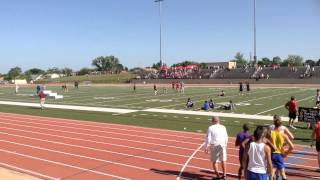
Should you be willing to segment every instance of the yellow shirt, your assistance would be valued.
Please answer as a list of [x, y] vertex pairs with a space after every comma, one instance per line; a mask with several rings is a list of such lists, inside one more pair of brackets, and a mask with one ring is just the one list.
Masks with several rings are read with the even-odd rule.
[[272, 144], [274, 145], [275, 149], [273, 153], [281, 154], [284, 150], [284, 137], [282, 132], [274, 130], [272, 130], [271, 133]]

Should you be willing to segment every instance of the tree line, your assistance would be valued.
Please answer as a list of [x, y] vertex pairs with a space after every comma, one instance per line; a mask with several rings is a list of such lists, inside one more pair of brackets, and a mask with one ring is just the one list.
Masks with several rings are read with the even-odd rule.
[[118, 58], [114, 56], [99, 56], [91, 61], [91, 66], [93, 66], [93, 68], [89, 68], [85, 67], [76, 72], [75, 73], [73, 69], [67, 67], [63, 68], [53, 67], [46, 70], [45, 70], [38, 68], [32, 68], [27, 70], [23, 72], [21, 68], [17, 66], [10, 69], [7, 74], [4, 75], [4, 79], [7, 80], [13, 80], [17, 78], [24, 78], [28, 80], [29, 81], [31, 80], [33, 75], [57, 74], [65, 76], [71, 76], [75, 74], [78, 75], [85, 75], [89, 74], [93, 72], [99, 72], [99, 74], [116, 74], [121, 72], [122, 71], [128, 71], [128, 68], [123, 66], [120, 62]]

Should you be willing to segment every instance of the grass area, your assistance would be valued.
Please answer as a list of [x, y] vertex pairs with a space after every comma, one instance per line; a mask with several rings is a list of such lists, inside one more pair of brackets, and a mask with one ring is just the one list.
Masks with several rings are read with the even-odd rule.
[[[204, 133], [210, 124], [210, 117], [206, 116], [197, 116], [172, 114], [154, 113], [139, 112], [124, 114], [117, 114], [97, 112], [79, 111], [68, 110], [54, 109], [46, 109], [42, 111], [37, 108], [26, 107], [12, 106], [0, 105], [0, 112], [6, 112], [32, 115], [50, 117], [54, 117], [89, 121], [93, 121], [107, 123], [111, 123], [131, 125], [156, 128], [193, 132]], [[242, 124], [247, 123], [253, 128], [257, 125], [267, 125], [272, 123], [272, 121], [249, 120], [245, 119], [241, 119], [227, 118], [221, 117], [222, 122], [227, 128], [229, 136], [235, 136], [241, 129]], [[304, 144], [309, 144], [310, 131], [304, 128], [305, 124], [301, 123], [297, 123], [298, 127], [297, 130], [292, 130], [293, 134], [295, 135], [296, 139], [293, 143]]]
[[73, 76], [64, 77], [53, 79], [46, 79], [34, 82], [37, 83], [45, 84], [48, 83], [59, 83], [72, 82], [72, 83], [76, 81], [81, 82], [87, 81], [91, 81], [93, 83], [125, 83], [127, 82], [134, 77], [134, 75], [130, 73], [128, 73], [122, 72], [124, 73], [116, 74], [98, 75], [91, 75]]
[[[237, 88], [225, 88], [224, 90], [227, 96], [223, 97], [216, 96], [221, 90], [220, 88], [196, 87], [190, 87], [186, 88], [186, 93], [182, 95], [172, 90], [168, 84], [168, 95], [154, 95], [152, 87], [138, 87], [137, 92], [133, 93], [132, 88], [129, 84], [127, 87], [109, 87], [81, 86], [78, 90], [69, 85], [69, 92], [63, 92], [61, 87], [48, 87], [48, 89], [64, 95], [63, 99], [56, 100], [47, 98], [47, 103], [52, 104], [61, 104], [85, 106], [106, 107], [133, 109], [140, 110], [150, 108], [177, 109], [184, 109], [187, 98], [191, 98], [195, 104], [195, 109], [200, 108], [205, 100], [211, 98], [219, 105], [222, 105], [231, 100], [238, 105], [234, 112], [216, 109], [211, 111], [217, 112], [270, 115], [276, 114], [286, 116], [287, 112], [284, 105], [292, 95], [296, 96], [299, 106], [313, 107], [315, 102], [314, 99], [315, 93], [315, 89], [297, 88], [286, 89], [276, 88], [253, 89], [249, 94], [239, 95]], [[9, 88], [0, 88], [0, 100], [24, 102], [38, 102], [38, 97], [33, 97], [29, 95], [35, 94], [35, 87], [21, 87], [18, 94], [14, 94], [14, 87]], [[161, 94], [162, 87], [165, 85], [159, 85], [158, 88]]]

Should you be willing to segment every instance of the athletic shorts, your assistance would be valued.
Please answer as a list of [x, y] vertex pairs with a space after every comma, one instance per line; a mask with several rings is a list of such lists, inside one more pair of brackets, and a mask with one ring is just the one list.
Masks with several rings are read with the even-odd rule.
[[320, 152], [320, 141], [317, 141], [316, 144], [316, 148], [317, 152]]
[[248, 170], [247, 173], [247, 180], [268, 180], [269, 178], [267, 174], [265, 173], [266, 174], [255, 173]]
[[227, 157], [226, 151], [226, 147], [225, 146], [217, 145], [211, 145], [211, 161], [213, 162], [217, 162], [226, 161]]
[[272, 153], [272, 160], [273, 168], [279, 169], [280, 170], [284, 168], [284, 159], [282, 154], [274, 153]]
[[289, 115], [289, 119], [290, 118], [294, 120], [295, 120], [297, 115], [296, 116], [296, 112], [292, 113], [289, 113], [288, 117]]
[[320, 103], [320, 101], [316, 101], [316, 105], [319, 105]]

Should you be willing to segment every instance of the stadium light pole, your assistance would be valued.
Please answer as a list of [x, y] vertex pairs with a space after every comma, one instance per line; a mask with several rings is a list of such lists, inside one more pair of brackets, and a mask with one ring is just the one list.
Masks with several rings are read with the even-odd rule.
[[161, 68], [163, 64], [162, 55], [162, 4], [163, 0], [155, 0], [156, 3], [159, 3], [159, 9], [160, 25], [160, 53], [159, 51], [160, 55], [160, 64]]
[[253, 24], [254, 28], [253, 26], [254, 34], [254, 58], [253, 56], [254, 62], [254, 66], [257, 62], [257, 58], [256, 49], [256, 0], [253, 0], [254, 10], [254, 15], [253, 19], [254, 23]]

